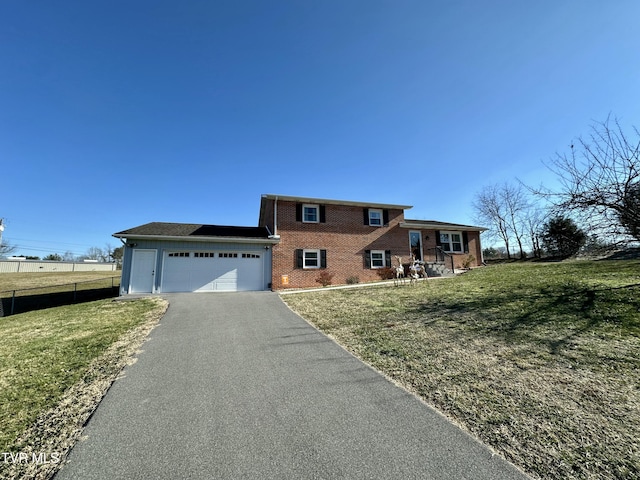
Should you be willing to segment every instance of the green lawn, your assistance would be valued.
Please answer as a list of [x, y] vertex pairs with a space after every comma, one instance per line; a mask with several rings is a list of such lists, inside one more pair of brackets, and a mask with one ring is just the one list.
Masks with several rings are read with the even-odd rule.
[[[48, 452], [53, 448], [62, 449], [55, 437], [68, 428], [63, 424], [72, 416], [71, 421], [83, 422], [78, 409], [83, 408], [82, 415], [88, 416], [104, 391], [123, 366], [123, 358], [131, 356], [131, 348], [139, 344], [166, 309], [166, 302], [157, 298], [129, 301], [104, 300], [36, 311], [0, 318], [0, 424], [0, 452], [18, 452], [37, 447], [35, 442]], [[8, 467], [0, 462], [0, 477], [4, 476], [1, 469]], [[23, 473], [18, 478], [29, 477]], [[98, 382], [104, 383], [96, 388]]]
[[542, 478], [640, 478], [640, 260], [622, 261], [580, 261], [556, 263], [514, 263], [481, 268], [451, 279], [432, 280], [413, 286], [363, 288], [314, 292], [283, 296], [285, 303], [361, 358], [420, 396], [529, 473]]

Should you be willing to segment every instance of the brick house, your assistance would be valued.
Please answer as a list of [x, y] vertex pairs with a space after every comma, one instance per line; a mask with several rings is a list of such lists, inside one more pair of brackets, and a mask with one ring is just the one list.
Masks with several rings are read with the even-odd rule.
[[404, 212], [412, 206], [273, 195], [262, 195], [258, 227], [249, 227], [153, 222], [112, 234], [124, 244], [121, 294], [146, 293], [235, 291], [250, 290], [273, 290], [319, 286], [317, 279], [322, 272], [332, 276], [332, 284], [346, 284], [351, 277], [361, 282], [378, 280], [383, 269], [397, 265], [396, 257], [402, 257], [404, 265], [408, 263], [412, 254], [426, 263], [430, 275], [441, 275], [445, 268], [460, 268], [465, 261], [471, 266], [478, 266], [482, 258], [480, 234], [485, 228], [440, 222], [405, 219]]
[[426, 263], [432, 275], [441, 275], [445, 266], [450, 269], [461, 268], [465, 262], [470, 266], [478, 266], [482, 258], [480, 235], [486, 228], [440, 222], [405, 219], [404, 212], [412, 206], [273, 195], [263, 195], [261, 201], [259, 224], [267, 227], [279, 241], [272, 249], [272, 288], [276, 290], [285, 288], [318, 286], [317, 278], [322, 270], [332, 276], [332, 284], [345, 284], [349, 278], [356, 278], [360, 282], [380, 280], [380, 269], [397, 265], [396, 257], [402, 257], [404, 265], [408, 263], [412, 254]]

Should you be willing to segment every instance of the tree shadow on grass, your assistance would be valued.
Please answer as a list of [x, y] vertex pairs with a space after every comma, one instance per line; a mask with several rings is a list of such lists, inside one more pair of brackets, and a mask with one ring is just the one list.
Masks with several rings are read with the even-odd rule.
[[449, 298], [423, 303], [417, 308], [417, 316], [424, 323], [445, 318], [462, 329], [480, 335], [492, 335], [508, 342], [532, 342], [544, 344], [552, 354], [556, 354], [574, 343], [576, 338], [590, 332], [604, 331], [608, 327], [615, 327], [624, 335], [640, 336], [640, 283], [617, 287], [596, 287], [576, 281], [556, 285], [498, 292], [492, 291], [468, 297]]

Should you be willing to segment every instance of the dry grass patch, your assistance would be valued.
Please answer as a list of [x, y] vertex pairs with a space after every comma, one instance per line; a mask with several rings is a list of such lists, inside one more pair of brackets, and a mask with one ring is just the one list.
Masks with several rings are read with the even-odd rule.
[[92, 272], [53, 272], [31, 273], [6, 273], [0, 274], [0, 292], [34, 288], [39, 288], [72, 283], [96, 280], [102, 280], [113, 277], [117, 277], [122, 273], [119, 271], [94, 271]]
[[0, 452], [28, 455], [29, 461], [17, 462], [0, 458], [0, 478], [45, 479], [50, 477], [60, 465], [59, 462], [38, 464], [33, 461], [32, 455], [58, 456], [61, 461], [76, 441], [84, 425], [109, 387], [165, 311], [168, 303], [158, 297], [131, 301], [107, 300], [31, 312], [0, 319], [0, 419]]
[[376, 368], [413, 391], [533, 476], [544, 478], [640, 479], [640, 261], [502, 265], [480, 269], [456, 278], [424, 283], [414, 287], [385, 287], [327, 291], [283, 296], [283, 300], [308, 320]]

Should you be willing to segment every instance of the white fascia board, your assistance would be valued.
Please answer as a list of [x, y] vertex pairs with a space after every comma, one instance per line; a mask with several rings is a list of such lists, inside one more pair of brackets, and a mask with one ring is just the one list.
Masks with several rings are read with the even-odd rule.
[[470, 231], [476, 231], [483, 232], [489, 229], [488, 228], [476, 226], [471, 226], [456, 224], [434, 223], [428, 221], [423, 222], [415, 223], [410, 223], [402, 222], [398, 225], [402, 228], [413, 229], [422, 229], [445, 230]]
[[306, 197], [288, 196], [269, 194], [263, 194], [262, 198], [281, 201], [287, 201], [312, 204], [325, 204], [347, 206], [353, 206], [374, 208], [387, 209], [396, 209], [405, 210], [413, 208], [413, 206], [407, 205], [403, 205], [387, 204], [366, 202], [350, 201], [330, 199], [312, 198]]

